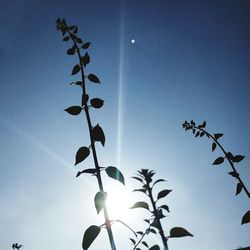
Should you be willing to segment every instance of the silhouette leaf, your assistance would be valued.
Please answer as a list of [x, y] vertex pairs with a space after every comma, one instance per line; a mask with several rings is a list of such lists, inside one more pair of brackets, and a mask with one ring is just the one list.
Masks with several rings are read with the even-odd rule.
[[96, 174], [97, 170], [94, 168], [88, 168], [90, 169], [86, 169], [82, 171], [77, 172], [76, 178], [77, 177], [84, 173], [91, 174]]
[[83, 44], [82, 47], [84, 49], [88, 49], [91, 43], [89, 42], [87, 42]]
[[105, 135], [102, 129], [99, 125], [98, 123], [92, 130], [92, 133], [94, 141], [100, 141], [103, 146], [105, 145]]
[[82, 107], [78, 106], [70, 106], [72, 107], [68, 107], [68, 108], [63, 111], [65, 111], [72, 115], [76, 115], [75, 116], [80, 114], [82, 110]]
[[80, 68], [79, 64], [78, 64], [74, 66], [72, 71], [71, 75], [75, 75], [76, 74], [80, 71], [81, 67]]
[[239, 173], [233, 171], [228, 173], [229, 174], [234, 177], [237, 178], [239, 177]]
[[248, 210], [244, 215], [242, 218], [241, 226], [242, 225], [250, 222], [250, 210]]
[[164, 182], [167, 181], [163, 179], [160, 179], [156, 180], [153, 184], [153, 186], [158, 183], [160, 182]]
[[134, 239], [130, 238], [129, 237], [130, 240], [133, 244], [134, 246], [136, 243], [136, 241]]
[[75, 53], [75, 49], [74, 48], [70, 48], [67, 50], [67, 54], [70, 55], [74, 55]]
[[76, 37], [76, 42], [79, 43], [83, 43], [82, 39], [78, 37]]
[[214, 142], [212, 144], [212, 153], [216, 148], [217, 144]]
[[102, 107], [104, 102], [102, 99], [96, 98], [94, 98], [90, 100], [90, 102], [92, 106], [93, 107], [98, 109]]
[[90, 63], [90, 58], [88, 53], [86, 51], [85, 55], [81, 58], [81, 61], [84, 66], [85, 68], [86, 66], [86, 65]]
[[151, 228], [148, 230], [152, 233], [156, 234], [156, 231], [152, 228]]
[[106, 199], [107, 197], [107, 193], [102, 191], [100, 191], [96, 193], [94, 200], [96, 209], [98, 214], [99, 214], [100, 211], [104, 208]]
[[65, 36], [63, 39], [63, 41], [69, 41], [69, 36]]
[[75, 165], [79, 164], [81, 162], [87, 158], [89, 156], [90, 152], [89, 148], [85, 147], [81, 147], [77, 152], [75, 158]]
[[171, 238], [182, 237], [190, 236], [192, 237], [194, 236], [185, 229], [181, 227], [175, 227], [171, 229], [170, 232], [170, 236]]
[[146, 194], [146, 189], [134, 189], [133, 192], [142, 192]]
[[79, 33], [78, 32], [78, 27], [75, 25], [73, 32], [75, 34]]
[[100, 82], [99, 78], [95, 75], [93, 74], [89, 74], [88, 77], [89, 81], [96, 83], [100, 83]]
[[142, 244], [148, 248], [148, 244], [144, 241], [142, 241]]
[[125, 180], [123, 175], [120, 170], [115, 167], [111, 166], [110, 166], [105, 169], [105, 170], [108, 176], [114, 179], [119, 181], [123, 184], [125, 185]]
[[168, 212], [170, 212], [169, 207], [166, 205], [161, 205], [160, 208], [164, 209]]
[[160, 250], [160, 247], [157, 245], [155, 245], [151, 247], [147, 250]]
[[87, 250], [99, 234], [101, 230], [100, 227], [93, 225], [89, 227], [85, 232], [83, 237], [82, 246], [83, 250]]
[[149, 206], [146, 202], [142, 201], [138, 202], [137, 202], [129, 209], [139, 208], [143, 208], [149, 210]]
[[143, 180], [141, 178], [137, 177], [132, 177], [132, 178], [137, 180], [141, 182], [142, 184], [143, 182]]
[[232, 161], [237, 163], [241, 161], [246, 157], [242, 155], [237, 155], [233, 157]]
[[217, 133], [215, 134], [214, 135], [215, 139], [217, 140], [224, 135], [221, 133]]
[[218, 165], [223, 163], [224, 161], [224, 157], [218, 157], [213, 163], [213, 165]]
[[227, 152], [229, 153], [226, 153], [226, 157], [230, 160], [233, 160], [234, 157], [232, 153], [231, 152]]
[[172, 190], [166, 190], [168, 189], [164, 190], [163, 190], [159, 192], [157, 196], [157, 200], [161, 199], [162, 198], [163, 198], [169, 194]]
[[236, 189], [236, 195], [235, 193], [236, 197], [242, 190], [242, 185], [239, 183], [238, 182]]
[[136, 234], [143, 235], [143, 232], [141, 231], [137, 231]]

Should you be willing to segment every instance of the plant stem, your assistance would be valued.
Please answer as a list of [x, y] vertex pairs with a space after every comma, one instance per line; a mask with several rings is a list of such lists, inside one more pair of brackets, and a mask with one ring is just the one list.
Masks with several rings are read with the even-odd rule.
[[233, 172], [237, 174], [237, 175], [234, 177], [238, 180], [242, 187], [248, 198], [250, 199], [250, 193], [240, 177], [240, 176], [237, 171], [233, 163], [229, 157], [228, 158], [227, 153], [223, 147], [214, 136], [205, 130], [192, 125], [194, 128], [199, 130], [203, 132], [213, 139], [213, 140], [223, 152], [225, 156], [225, 157], [228, 161], [233, 171]]
[[137, 243], [132, 250], [135, 250], [137, 247], [141, 242], [145, 236], [145, 235], [149, 233], [146, 232], [150, 229], [150, 225], [149, 227], [143, 234], [140, 239]]
[[161, 224], [160, 219], [158, 215], [158, 211], [156, 207], [156, 203], [153, 198], [152, 189], [149, 185], [149, 183], [146, 184], [149, 194], [149, 197], [152, 205], [153, 207], [153, 212], [155, 216], [155, 217], [158, 227], [159, 232], [163, 243], [164, 249], [164, 250], [168, 250], [168, 246], [166, 237], [165, 237], [163, 229]]
[[[99, 189], [100, 191], [104, 191], [101, 175], [100, 171], [100, 167], [98, 161], [95, 145], [95, 142], [92, 135], [92, 124], [89, 112], [89, 109], [86, 102], [82, 104], [84, 104], [84, 109], [88, 126], [90, 139], [92, 152], [94, 162], [96, 170], [96, 176], [98, 183]], [[111, 248], [112, 250], [116, 250], [116, 248], [112, 230], [111, 227], [110, 221], [107, 208], [105, 203], [103, 210], [104, 210], [105, 225], [108, 235], [110, 243]], [[84, 73], [84, 69], [83, 65], [81, 61], [81, 55], [80, 50], [75, 40], [76, 39], [72, 39], [71, 34], [71, 33], [67, 28], [67, 32], [68, 32], [76, 48], [77, 53], [80, 64], [81, 72], [82, 83], [81, 88], [82, 86], [82, 93], [85, 97], [86, 93], [85, 78]]]

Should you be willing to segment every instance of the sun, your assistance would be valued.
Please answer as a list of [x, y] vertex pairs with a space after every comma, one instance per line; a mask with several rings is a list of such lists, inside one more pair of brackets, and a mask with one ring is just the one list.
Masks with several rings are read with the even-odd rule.
[[110, 219], [113, 220], [123, 220], [128, 218], [129, 214], [129, 207], [130, 209], [132, 203], [131, 198], [131, 194], [124, 188], [126, 187], [119, 187], [120, 185], [118, 186], [116, 185], [109, 188], [108, 194], [106, 202], [107, 207]]

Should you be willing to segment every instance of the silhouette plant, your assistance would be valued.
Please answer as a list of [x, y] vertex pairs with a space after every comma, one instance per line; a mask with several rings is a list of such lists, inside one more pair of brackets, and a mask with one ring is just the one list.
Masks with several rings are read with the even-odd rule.
[[[137, 172], [137, 176], [131, 177], [138, 181], [142, 184], [142, 188], [133, 190], [136, 192], [141, 192], [145, 194], [150, 201], [151, 209], [148, 203], [144, 201], [139, 201], [134, 204], [131, 209], [139, 208], [143, 208], [149, 211], [151, 215], [151, 219], [144, 221], [148, 223], [148, 227], [144, 233], [140, 232], [142, 236], [140, 240], [136, 244], [136, 241], [132, 239], [131, 240], [134, 245], [134, 250], [140, 250], [136, 247], [142, 242], [144, 246], [148, 247], [148, 243], [142, 240], [146, 234], [152, 233], [156, 233], [155, 228], [159, 233], [165, 250], [168, 250], [168, 239], [171, 238], [190, 236], [194, 236], [185, 229], [181, 227], [175, 227], [170, 230], [169, 236], [165, 236], [163, 228], [160, 220], [166, 217], [163, 212], [163, 209], [169, 213], [169, 209], [168, 205], [158, 205], [159, 200], [167, 196], [172, 190], [166, 189], [162, 190], [157, 194], [157, 198], [155, 199], [153, 194], [154, 188], [157, 183], [164, 182], [164, 179], [157, 179], [154, 183], [152, 178], [155, 174], [155, 172], [151, 170], [146, 169], [142, 169]], [[152, 250], [160, 249], [158, 245], [155, 245], [149, 249]]]
[[[65, 111], [71, 115], [76, 116], [83, 112], [85, 113], [90, 139], [90, 145], [79, 148], [75, 157], [75, 166], [82, 162], [92, 153], [95, 168], [85, 169], [77, 173], [76, 178], [83, 174], [90, 174], [97, 178], [99, 189], [94, 198], [95, 205], [98, 215], [103, 209], [105, 222], [103, 226], [92, 225], [86, 230], [83, 236], [82, 247], [85, 250], [89, 248], [89, 247], [99, 234], [102, 227], [106, 228], [108, 234], [110, 245], [112, 250], [116, 250], [116, 247], [111, 226], [112, 222], [109, 218], [106, 202], [107, 194], [104, 189], [101, 172], [105, 171], [108, 176], [120, 182], [125, 185], [124, 177], [120, 170], [115, 167], [111, 166], [104, 168], [99, 166], [95, 143], [100, 142], [104, 147], [105, 143], [105, 135], [103, 130], [99, 124], [93, 126], [92, 123], [90, 113], [90, 108], [99, 109], [103, 106], [104, 102], [101, 98], [92, 98], [89, 102], [89, 97], [86, 90], [86, 79], [91, 83], [97, 84], [101, 83], [98, 77], [92, 73], [86, 75], [86, 68], [90, 61], [90, 57], [87, 51], [85, 52], [90, 46], [90, 42], [84, 42], [78, 35], [78, 27], [74, 25], [69, 26], [64, 18], [62, 19], [56, 19], [57, 29], [63, 34], [63, 41], [67, 42], [71, 41], [72, 45], [67, 51], [67, 54], [71, 56], [76, 55], [78, 59], [78, 63], [73, 67], [71, 75], [76, 75], [80, 73], [80, 80], [72, 82], [71, 85], [77, 85], [81, 87], [82, 91], [81, 105], [68, 107]], [[81, 54], [84, 51], [84, 55]]]
[[17, 249], [18, 250], [24, 246], [17, 243], [13, 243], [15, 244], [12, 244], [12, 249]]
[[[231, 176], [237, 180], [236, 192], [235, 195], [237, 196], [243, 189], [249, 200], [250, 198], [250, 193], [247, 188], [240, 176], [240, 175], [236, 168], [235, 164], [240, 162], [246, 157], [242, 155], [234, 155], [230, 152], [227, 152], [219, 141], [219, 139], [224, 135], [221, 133], [216, 133], [212, 134], [205, 130], [206, 126], [206, 121], [199, 125], [195, 125], [197, 124], [192, 120], [189, 122], [185, 121], [182, 125], [185, 130], [188, 131], [186, 130], [192, 131], [193, 135], [196, 137], [203, 137], [205, 134], [208, 139], [212, 140], [212, 152], [213, 152], [217, 149], [215, 148], [220, 148], [223, 153], [223, 155], [216, 158], [212, 164], [215, 165], [220, 165], [226, 160], [229, 164], [232, 170], [232, 171], [228, 173]], [[248, 210], [244, 215], [241, 220], [241, 224], [245, 224], [250, 222], [250, 210]]]

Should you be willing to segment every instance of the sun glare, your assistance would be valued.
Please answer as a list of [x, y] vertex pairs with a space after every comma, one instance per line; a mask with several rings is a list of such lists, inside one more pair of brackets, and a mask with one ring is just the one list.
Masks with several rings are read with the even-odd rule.
[[127, 191], [126, 191], [124, 187], [119, 187], [115, 186], [109, 190], [108, 193], [107, 202], [107, 206], [109, 214], [110, 219], [112, 220], [121, 219], [119, 220], [125, 219], [128, 217], [129, 213], [129, 207], [131, 207], [132, 202], [130, 196], [132, 195]]

